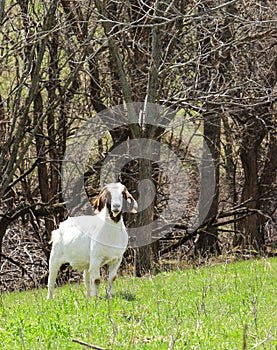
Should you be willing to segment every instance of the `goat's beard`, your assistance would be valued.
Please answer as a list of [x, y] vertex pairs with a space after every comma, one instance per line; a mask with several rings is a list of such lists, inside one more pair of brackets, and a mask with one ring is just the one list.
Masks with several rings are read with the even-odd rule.
[[122, 212], [120, 211], [116, 212], [112, 211], [110, 211], [110, 216], [112, 220], [116, 223], [118, 223], [120, 221]]

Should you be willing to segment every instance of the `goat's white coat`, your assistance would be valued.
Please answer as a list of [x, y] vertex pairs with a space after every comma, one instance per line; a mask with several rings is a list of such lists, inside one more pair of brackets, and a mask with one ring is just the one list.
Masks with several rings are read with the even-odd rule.
[[[111, 296], [113, 289], [113, 282], [125, 251], [128, 243], [128, 236], [122, 216], [117, 224], [111, 219], [106, 206], [106, 204], [99, 214], [92, 216], [69, 217], [68, 219], [61, 223], [59, 228], [52, 233], [52, 240], [53, 244], [50, 257], [49, 264], [48, 293], [48, 299], [53, 298], [53, 291], [58, 271], [61, 265], [68, 262], [75, 269], [80, 270], [84, 270], [84, 278], [88, 297], [92, 297], [97, 296], [100, 279], [100, 267], [106, 264], [109, 266], [109, 272], [107, 296]], [[116, 197], [117, 203], [121, 203], [119, 209], [122, 210], [122, 203], [118, 195], [114, 196], [111, 192], [111, 209], [113, 206], [113, 196]], [[110, 190], [122, 191], [122, 184], [116, 184]]]

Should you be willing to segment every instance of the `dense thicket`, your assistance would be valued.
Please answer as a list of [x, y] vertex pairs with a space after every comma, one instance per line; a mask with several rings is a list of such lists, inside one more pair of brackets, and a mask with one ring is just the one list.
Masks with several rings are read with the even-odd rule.
[[[178, 236], [171, 246], [166, 248], [157, 244], [139, 248], [136, 252], [136, 271], [138, 275], [151, 268], [151, 251], [156, 256], [174, 249], [193, 236], [194, 253], [203, 255], [221, 252], [220, 237], [227, 235], [234, 247], [263, 251], [269, 229], [276, 230], [276, 202], [277, 142], [276, 133], [277, 31], [276, 26], [277, 10], [274, 0], [226, 1], [222, 0], [128, 1], [123, 2], [90, 0], [72, 1], [57, 0], [49, 1], [11, 0], [0, 2], [0, 184], [0, 250], [3, 242], [19, 225], [23, 227], [26, 237], [36, 242], [47, 258], [49, 251], [48, 243], [51, 230], [67, 215], [61, 192], [61, 169], [69, 138], [83, 123], [107, 108], [133, 102], [157, 103], [183, 113], [183, 121], [190, 120], [200, 127], [214, 159], [216, 186], [210, 211], [203, 220], [203, 224], [192, 232], [187, 232], [185, 223], [180, 219], [173, 230]], [[98, 151], [85, 178], [94, 177], [91, 195], [97, 194], [97, 172], [110, 149], [128, 139], [145, 138], [160, 140], [165, 130], [152, 125], [146, 127], [138, 121], [125, 127], [113, 129], [106, 140], [98, 140]], [[122, 177], [134, 188], [142, 178], [150, 178], [161, 195], [136, 220], [141, 226], [159, 214], [158, 206], [165, 190], [155, 164], [145, 160], [129, 165]], [[169, 137], [166, 142], [180, 155], [185, 148]], [[199, 188], [205, 188], [205, 175], [203, 171]], [[9, 247], [5, 245], [5, 258], [11, 257]]]

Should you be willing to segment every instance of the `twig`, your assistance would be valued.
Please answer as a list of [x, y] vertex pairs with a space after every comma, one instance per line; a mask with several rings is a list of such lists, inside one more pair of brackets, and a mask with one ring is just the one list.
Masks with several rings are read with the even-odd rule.
[[262, 345], [267, 342], [272, 338], [272, 335], [268, 335], [267, 337], [260, 342], [256, 344], [251, 348], [249, 349], [252, 350], [253, 350], [257, 348], [261, 345]]
[[87, 347], [92, 349], [101, 350], [107, 350], [109, 349], [104, 348], [91, 344], [85, 342], [77, 339], [72, 339], [72, 342], [74, 342]]
[[248, 333], [247, 335], [248, 326], [246, 325], [244, 325], [243, 336], [243, 350], [246, 350], [247, 348], [247, 339]]
[[22, 275], [25, 274], [27, 274], [34, 283], [36, 282], [31, 274], [29, 273], [28, 269], [27, 269], [22, 265], [21, 264], [21, 263], [15, 260], [11, 257], [8, 256], [3, 253], [0, 253], [0, 257], [2, 257], [7, 260], [14, 265], [18, 267], [22, 270]]

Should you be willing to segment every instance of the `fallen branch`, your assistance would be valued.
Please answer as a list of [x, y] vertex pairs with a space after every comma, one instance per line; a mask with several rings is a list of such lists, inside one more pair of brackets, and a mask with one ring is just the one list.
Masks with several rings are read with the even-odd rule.
[[[166, 254], [176, 249], [183, 244], [192, 239], [198, 235], [204, 232], [208, 232], [209, 228], [214, 227], [218, 227], [222, 226], [239, 221], [243, 219], [248, 216], [256, 214], [262, 215], [261, 211], [255, 209], [243, 208], [239, 208], [229, 212], [225, 213], [221, 213], [218, 215], [214, 216], [209, 219], [205, 221], [198, 227], [194, 230], [192, 232], [188, 233], [180, 238], [177, 241], [161, 250], [160, 253], [162, 255]], [[172, 228], [184, 230], [188, 232], [188, 226], [180, 224], [175, 224]], [[241, 215], [235, 219], [234, 218], [230, 220], [218, 222], [218, 219], [226, 218], [232, 216], [234, 216]]]
[[73, 342], [77, 343], [83, 346], [85, 346], [92, 349], [101, 350], [107, 350], [109, 349], [104, 348], [91, 344], [85, 342], [77, 339], [72, 339], [72, 343]]

